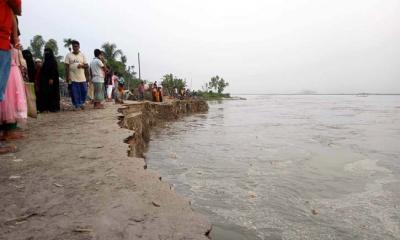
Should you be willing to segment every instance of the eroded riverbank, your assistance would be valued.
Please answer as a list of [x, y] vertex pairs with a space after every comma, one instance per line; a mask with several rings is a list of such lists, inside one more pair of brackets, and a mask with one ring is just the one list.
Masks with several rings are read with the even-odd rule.
[[[128, 157], [126, 153], [127, 146], [122, 142], [123, 138], [131, 139], [132, 131], [117, 126], [117, 105], [109, 104], [105, 110], [91, 110], [40, 115], [39, 119], [30, 121], [26, 139], [16, 143], [21, 150], [14, 154], [0, 156], [0, 239], [207, 239], [206, 233], [210, 232], [211, 226], [206, 218], [192, 211], [189, 201], [179, 196], [171, 190], [169, 184], [162, 182], [156, 172], [144, 169], [145, 163], [143, 158]], [[158, 123], [149, 119], [146, 112], [142, 117], [141, 137], [145, 140], [148, 128]], [[161, 116], [163, 107], [144, 104], [154, 116]], [[139, 148], [131, 149], [129, 155], [136, 156], [142, 153]], [[178, 117], [185, 110], [178, 108], [170, 118]], [[130, 107], [120, 110], [127, 114]], [[121, 120], [129, 124], [128, 117]], [[139, 136], [136, 128], [133, 136]], [[166, 105], [166, 109], [175, 109]]]
[[119, 123], [121, 127], [129, 129], [133, 131], [133, 134], [124, 141], [129, 144], [130, 148], [129, 152], [129, 156], [134, 157], [143, 157], [146, 147], [150, 140], [150, 133], [152, 128], [167, 121], [175, 120], [187, 114], [196, 113], [207, 112], [208, 108], [206, 101], [198, 100], [188, 100], [184, 101], [174, 101], [166, 103], [138, 102], [126, 104], [118, 110], [122, 115]]

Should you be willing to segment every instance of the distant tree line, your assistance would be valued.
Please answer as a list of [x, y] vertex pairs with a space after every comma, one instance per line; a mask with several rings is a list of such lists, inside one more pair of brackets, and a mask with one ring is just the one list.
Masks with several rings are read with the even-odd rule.
[[[217, 75], [211, 78], [211, 80], [204, 85], [201, 90], [194, 92], [194, 94], [200, 97], [207, 99], [213, 99], [228, 98], [231, 96], [228, 94], [223, 94], [225, 88], [229, 86], [229, 83], [222, 78]], [[164, 88], [164, 92], [171, 96], [174, 94], [175, 87], [179, 93], [181, 90], [186, 88], [187, 82], [183, 79], [177, 77], [170, 73], [163, 76], [161, 84]]]

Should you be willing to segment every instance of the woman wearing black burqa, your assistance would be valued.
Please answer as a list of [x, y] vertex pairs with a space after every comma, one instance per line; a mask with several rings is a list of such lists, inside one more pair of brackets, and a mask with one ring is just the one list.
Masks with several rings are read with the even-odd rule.
[[39, 81], [39, 96], [37, 96], [38, 100], [37, 102], [38, 104], [37, 108], [39, 112], [46, 112], [48, 111], [52, 112], [56, 112], [60, 110], [60, 103], [59, 80], [59, 75], [57, 63], [54, 54], [52, 50], [47, 47], [44, 52], [44, 61], [43, 65], [41, 69]]
[[35, 80], [35, 73], [36, 71], [32, 53], [28, 50], [24, 50], [23, 49], [22, 54], [27, 64], [27, 71], [29, 79], [29, 82], [34, 82]]

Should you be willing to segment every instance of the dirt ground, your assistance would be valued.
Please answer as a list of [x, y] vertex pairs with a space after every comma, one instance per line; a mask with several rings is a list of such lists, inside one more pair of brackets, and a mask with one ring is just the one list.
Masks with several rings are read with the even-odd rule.
[[168, 184], [160, 181], [157, 173], [144, 169], [144, 160], [140, 158], [131, 158], [127, 156], [128, 145], [122, 141], [133, 133], [118, 126], [118, 106], [108, 102], [104, 110], [65, 111], [53, 114], [41, 114], [37, 120], [30, 119], [25, 134], [27, 138], [14, 143], [20, 148], [16, 154], [0, 155], [0, 239], [14, 240], [73, 239], [107, 239], [209, 239], [204, 235], [212, 227], [206, 218], [192, 211], [189, 201], [177, 195]]

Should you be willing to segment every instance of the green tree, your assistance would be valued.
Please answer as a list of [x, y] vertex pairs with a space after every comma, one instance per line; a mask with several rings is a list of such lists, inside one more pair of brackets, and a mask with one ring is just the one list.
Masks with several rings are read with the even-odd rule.
[[162, 79], [161, 85], [163, 86], [164, 90], [166, 90], [170, 96], [171, 95], [172, 95], [174, 87], [174, 78], [173, 74], [165, 74]]
[[72, 47], [71, 49], [72, 43], [74, 40], [70, 38], [65, 38], [64, 40], [63, 38], [64, 46], [64, 47], [68, 49], [70, 53], [72, 51]]
[[[119, 57], [123, 57], [124, 56], [122, 50], [118, 49], [117, 48], [116, 44], [107, 42], [108, 43], [104, 43], [101, 47], [104, 53], [104, 56], [107, 61], [117, 61], [118, 56]], [[126, 57], [125, 58], [126, 60]]]
[[210, 83], [209, 81], [208, 86], [210, 90], [215, 89], [217, 92], [218, 87], [218, 83], [220, 79], [220, 78], [217, 74], [217, 76], [211, 78]]
[[31, 52], [34, 58], [39, 58], [43, 59], [43, 48], [45, 44], [45, 42], [42, 36], [41, 35], [37, 35], [33, 37], [34, 38], [30, 41], [30, 45], [28, 48]]
[[49, 39], [45, 44], [45, 48], [49, 48], [53, 50], [54, 55], [57, 57], [58, 55], [59, 50], [58, 46], [57, 41], [53, 39]]
[[165, 90], [170, 94], [168, 95], [172, 95], [174, 91], [174, 88], [177, 88], [179, 92], [180, 91], [184, 88], [186, 87], [186, 81], [180, 78], [178, 78], [172, 74], [167, 74], [163, 76], [161, 84]]
[[124, 58], [120, 60], [128, 61], [127, 60], [126, 56], [124, 56], [122, 50], [118, 49], [117, 48], [116, 44], [106, 42], [108, 43], [104, 43], [101, 47], [102, 50], [108, 66], [112, 69], [112, 71], [122, 74], [126, 73], [126, 66], [124, 62], [118, 60], [118, 56], [120, 58]]
[[121, 61], [125, 66], [127, 62], [127, 56], [126, 55], [122, 55], [121, 57]]
[[128, 60], [126, 55], [124, 55], [122, 50], [118, 49], [116, 44], [107, 42], [102, 45], [101, 48], [102, 51], [107, 63], [106, 63], [109, 68], [113, 71], [120, 74], [125, 80], [127, 88], [131, 90], [135, 88], [139, 85], [140, 81], [136, 78], [136, 73], [134, 70], [134, 66], [127, 66], [127, 64]]
[[217, 91], [219, 94], [223, 93], [224, 89], [230, 85], [228, 84], [230, 83], [226, 82], [225, 81], [222, 77], [218, 82]]
[[216, 76], [211, 78], [210, 82], [208, 83], [208, 87], [210, 90], [215, 89], [215, 91], [221, 94], [228, 85], [229, 87], [229, 83], [227, 82], [222, 78], [221, 79], [218, 75]]

